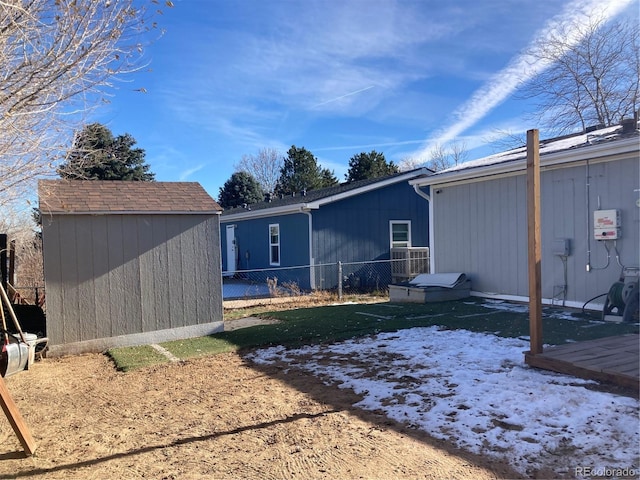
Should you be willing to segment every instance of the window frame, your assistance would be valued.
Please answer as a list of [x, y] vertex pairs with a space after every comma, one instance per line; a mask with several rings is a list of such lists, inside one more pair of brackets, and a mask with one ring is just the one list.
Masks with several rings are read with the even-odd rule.
[[[280, 236], [280, 228], [279, 224], [269, 224], [268, 236], [269, 244], [269, 261], [271, 266], [280, 266], [281, 253]], [[273, 240], [272, 229], [276, 229], [277, 241], [275, 242], [271, 241]], [[275, 252], [277, 252], [277, 259], [274, 260], [274, 248], [276, 249]]]
[[[412, 244], [411, 225], [411, 220], [390, 220], [389, 223], [390, 245], [390, 248], [411, 248]], [[407, 238], [406, 242], [394, 242], [394, 231], [393, 229], [394, 225], [406, 225], [407, 229]], [[399, 243], [404, 243], [401, 245], [397, 244]]]

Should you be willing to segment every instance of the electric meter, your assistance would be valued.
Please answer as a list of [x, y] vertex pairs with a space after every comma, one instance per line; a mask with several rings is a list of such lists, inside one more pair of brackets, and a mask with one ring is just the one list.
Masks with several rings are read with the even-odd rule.
[[616, 209], [611, 209], [609, 210], [598, 210], [594, 211], [594, 238], [597, 240], [614, 240], [620, 238], [620, 211]]

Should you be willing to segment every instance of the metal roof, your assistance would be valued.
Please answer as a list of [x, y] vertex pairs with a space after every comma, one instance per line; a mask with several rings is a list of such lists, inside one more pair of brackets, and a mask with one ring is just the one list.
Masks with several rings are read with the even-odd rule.
[[[579, 133], [541, 141], [539, 150], [541, 167], [560, 165], [589, 160], [605, 159], [627, 154], [637, 152], [640, 146], [638, 129], [632, 129], [626, 133], [622, 126], [612, 126], [584, 133]], [[423, 186], [441, 184], [452, 182], [472, 180], [526, 170], [526, 145], [522, 147], [462, 163], [453, 167], [437, 172], [430, 176], [410, 181], [414, 185]]]

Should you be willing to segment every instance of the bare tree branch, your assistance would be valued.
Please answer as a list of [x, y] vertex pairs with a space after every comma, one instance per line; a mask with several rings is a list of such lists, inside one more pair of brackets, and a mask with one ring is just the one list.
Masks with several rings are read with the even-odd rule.
[[[17, 210], [10, 206], [3, 206], [3, 214], [0, 218], [0, 233], [7, 234], [8, 240], [14, 244], [16, 261], [15, 280], [14, 286], [21, 287], [43, 287], [44, 279], [41, 237], [35, 229], [35, 225], [31, 217], [31, 212], [27, 210]], [[33, 288], [19, 290], [23, 297], [33, 295]], [[28, 298], [33, 302], [36, 298]]]
[[[637, 15], [632, 19], [608, 22], [592, 17], [585, 24], [567, 25], [551, 38], [547, 38], [533, 47], [529, 53], [535, 60], [547, 62], [550, 67], [523, 85], [521, 97], [537, 101], [536, 121], [554, 136], [597, 125], [609, 126], [617, 124], [625, 117], [631, 117], [638, 107], [640, 87], [640, 39]], [[568, 32], [574, 29], [579, 32], [580, 42], [576, 44], [570, 42]]]
[[0, 205], [9, 202], [13, 199], [33, 190], [33, 180], [41, 175], [52, 173], [55, 165], [64, 155], [85, 114], [100, 103], [118, 77], [138, 70], [143, 67], [141, 63], [143, 43], [149, 41], [148, 32], [158, 27], [151, 20], [153, 15], [136, 0], [111, 0], [105, 1], [83, 0], [0, 0]]
[[256, 155], [243, 155], [242, 159], [234, 166], [235, 170], [239, 172], [242, 171], [248, 173], [256, 179], [265, 193], [273, 193], [280, 176], [281, 169], [284, 163], [283, 155], [275, 149], [271, 148], [264, 148], [259, 150]]
[[427, 167], [435, 171], [440, 171], [450, 167], [449, 156], [446, 150], [442, 144], [437, 144], [432, 147], [428, 155], [429, 159], [426, 163]]
[[416, 169], [423, 166], [424, 162], [421, 161], [414, 157], [408, 156], [400, 160], [398, 167], [401, 172], [404, 172]]
[[456, 165], [462, 163], [468, 159], [468, 152], [467, 147], [465, 142], [461, 141], [455, 141], [450, 146], [450, 157], [453, 164]]
[[468, 155], [468, 151], [464, 142], [455, 141], [451, 143], [448, 147], [438, 144], [434, 145], [429, 154], [429, 159], [424, 166], [434, 171], [440, 171], [462, 163], [467, 160]]
[[485, 143], [491, 146], [492, 151], [496, 153], [519, 148], [526, 145], [526, 133], [515, 133], [509, 130], [495, 129], [489, 138], [486, 138]]

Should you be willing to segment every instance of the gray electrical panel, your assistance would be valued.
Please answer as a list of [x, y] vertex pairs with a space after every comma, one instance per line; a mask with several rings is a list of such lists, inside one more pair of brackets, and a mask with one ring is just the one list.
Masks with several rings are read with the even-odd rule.
[[552, 246], [552, 254], [558, 256], [570, 256], [570, 239], [554, 239]]

